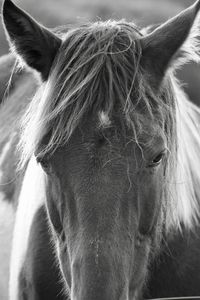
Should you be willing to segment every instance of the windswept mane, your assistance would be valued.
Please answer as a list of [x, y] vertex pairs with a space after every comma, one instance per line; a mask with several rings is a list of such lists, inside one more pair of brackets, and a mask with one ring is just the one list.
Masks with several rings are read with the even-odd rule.
[[177, 85], [175, 88], [175, 92], [177, 96], [177, 158], [176, 180], [173, 190], [176, 190], [177, 196], [177, 209], [175, 212], [177, 220], [182, 223], [188, 228], [192, 229], [194, 225], [199, 223], [200, 211], [199, 203], [200, 199], [199, 197], [200, 193], [200, 154], [200, 108], [195, 105], [189, 101], [183, 91]]
[[[148, 80], [141, 63], [142, 51], [140, 40], [142, 34], [134, 24], [123, 21], [108, 21], [85, 25], [78, 28], [69, 30], [66, 34], [62, 34], [63, 43], [55, 60], [48, 81], [42, 85], [27, 110], [22, 126], [22, 134], [20, 144], [22, 167], [36, 151], [39, 156], [50, 155], [55, 151], [58, 146], [67, 143], [75, 129], [80, 125], [82, 120], [91, 114], [97, 117], [99, 112], [103, 112], [107, 116], [112, 117], [112, 113], [117, 104], [120, 108], [121, 117], [133, 131], [133, 137], [138, 143], [138, 136], [145, 131], [143, 124], [144, 116], [157, 122], [159, 131], [166, 139], [170, 155], [166, 169], [166, 175], [163, 194], [165, 198], [163, 206], [163, 214], [166, 218], [166, 229], [170, 230], [171, 226], [178, 228], [183, 224], [190, 229], [199, 218], [197, 193], [200, 185], [200, 176], [198, 172], [200, 168], [200, 137], [196, 124], [200, 117], [200, 110], [187, 101], [186, 97], [176, 82], [172, 74], [168, 74], [159, 94], [155, 92]], [[41, 142], [47, 133], [50, 133], [50, 140], [41, 147]]]

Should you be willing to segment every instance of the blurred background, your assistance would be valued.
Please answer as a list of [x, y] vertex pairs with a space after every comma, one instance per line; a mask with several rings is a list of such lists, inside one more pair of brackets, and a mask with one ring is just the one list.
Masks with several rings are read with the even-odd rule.
[[[14, 0], [15, 3], [19, 5], [45, 26], [52, 28], [64, 24], [78, 24], [89, 21], [112, 19], [119, 19], [124, 18], [130, 21], [133, 21], [141, 27], [156, 23], [164, 22], [164, 21], [178, 13], [186, 7], [192, 4], [195, 0]], [[13, 223], [14, 216], [12, 212], [8, 210], [2, 202], [0, 204], [0, 300], [7, 300], [8, 268], [11, 240]], [[189, 64], [177, 73], [182, 81], [185, 89], [192, 100], [200, 105], [200, 67], [194, 64]], [[0, 55], [4, 55], [9, 51], [3, 28], [3, 27], [0, 23]], [[2, 4], [3, 0], [0, 0], [0, 5]]]

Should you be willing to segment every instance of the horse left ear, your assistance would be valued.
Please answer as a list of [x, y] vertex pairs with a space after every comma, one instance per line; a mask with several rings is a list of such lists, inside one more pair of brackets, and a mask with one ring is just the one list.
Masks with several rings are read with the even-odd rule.
[[7, 35], [8, 40], [14, 50], [27, 64], [27, 65], [36, 70], [41, 74], [43, 81], [47, 80], [53, 61], [59, 48], [61, 44], [61, 39], [46, 28], [40, 25], [30, 16], [25, 12], [18, 7], [10, 0], [5, 0], [4, 2], [2, 11], [3, 21]]
[[150, 78], [155, 78], [155, 83], [157, 87], [160, 84], [169, 66], [175, 64], [183, 59], [185, 55], [187, 61], [187, 56], [192, 59], [193, 59], [196, 53], [195, 45], [197, 34], [195, 31], [196, 36], [192, 36], [193, 40], [189, 46], [191, 47], [184, 47], [185, 42], [190, 34], [193, 25], [200, 8], [200, 0], [198, 0], [191, 6], [183, 11], [178, 15], [159, 26], [152, 32], [148, 34], [141, 39], [142, 51], [143, 54], [141, 60], [142, 67], [147, 70]]

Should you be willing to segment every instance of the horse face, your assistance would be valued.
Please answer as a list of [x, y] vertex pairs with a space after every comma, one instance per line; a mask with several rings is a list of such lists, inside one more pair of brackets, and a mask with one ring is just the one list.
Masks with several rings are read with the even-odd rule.
[[[57, 240], [60, 263], [67, 284], [71, 291], [72, 299], [133, 299], [140, 291], [145, 278], [151, 248], [157, 235], [158, 223], [158, 217], [161, 205], [162, 187], [162, 181], [164, 170], [164, 158], [165, 142], [160, 136], [155, 139], [151, 149], [142, 149], [140, 145], [130, 139], [128, 129], [126, 133], [120, 129], [119, 122], [111, 122], [110, 127], [100, 128], [90, 117], [81, 127], [77, 128], [68, 143], [62, 147], [58, 148], [51, 158], [42, 160], [41, 163], [47, 175], [47, 205], [50, 218]], [[147, 137], [142, 136], [140, 140], [144, 142]], [[156, 127], [152, 124], [151, 130]]]

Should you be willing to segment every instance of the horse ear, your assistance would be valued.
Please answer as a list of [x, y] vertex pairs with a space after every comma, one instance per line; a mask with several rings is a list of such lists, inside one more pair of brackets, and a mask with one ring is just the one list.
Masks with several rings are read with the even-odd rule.
[[179, 60], [183, 59], [184, 54], [187, 61], [187, 57], [193, 59], [196, 54], [195, 48], [198, 35], [196, 31], [193, 36], [190, 44], [187, 44], [191, 47], [184, 47], [185, 42], [186, 42], [191, 30], [197, 15], [200, 8], [200, 0], [198, 0], [191, 6], [183, 11], [178, 15], [159, 26], [152, 32], [148, 34], [141, 39], [142, 51], [143, 54], [141, 59], [141, 63], [143, 68], [148, 70], [149, 78], [155, 78], [156, 82], [156, 86], [160, 84], [164, 76], [166, 71], [170, 65], [174, 65], [179, 64]]
[[16, 6], [13, 2], [9, 0], [5, 0], [4, 2], [2, 11], [3, 21], [7, 35], [8, 40], [11, 46], [17, 54], [19, 54], [26, 63], [27, 65], [36, 70], [41, 74], [43, 80], [47, 80], [50, 70], [52, 64], [58, 50], [61, 44], [61, 40], [54, 34], [51, 31], [37, 23], [34, 19], [25, 12]]

